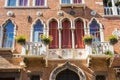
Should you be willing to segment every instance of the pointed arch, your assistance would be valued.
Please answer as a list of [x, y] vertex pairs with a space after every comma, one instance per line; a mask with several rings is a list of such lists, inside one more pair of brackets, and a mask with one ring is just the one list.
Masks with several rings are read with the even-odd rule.
[[4, 22], [2, 25], [1, 30], [1, 35], [2, 33], [1, 38], [1, 47], [4, 48], [10, 48], [14, 49], [15, 36], [16, 32], [16, 24], [14, 23], [15, 22], [10, 19], [8, 19], [5, 21]]
[[41, 42], [40, 36], [42, 35], [44, 31], [43, 31], [45, 26], [42, 20], [38, 19], [36, 20], [35, 21], [32, 25], [31, 30], [31, 41], [36, 42]]
[[98, 41], [103, 41], [103, 29], [102, 25], [96, 18], [92, 18], [90, 22], [88, 23], [89, 35], [90, 33], [93, 37], [94, 36], [93, 42], [94, 40], [95, 42]]
[[48, 25], [49, 23], [49, 36], [50, 34], [53, 38], [53, 39], [50, 45], [49, 46], [52, 50], [52, 48], [56, 49], [54, 48], [59, 48], [59, 40], [58, 27], [58, 21], [56, 19], [52, 18], [51, 21], [50, 19]]
[[84, 43], [83, 39], [82, 39], [85, 33], [84, 32], [84, 23], [82, 19], [80, 18], [78, 18], [74, 20], [75, 26], [74, 36], [75, 42], [75, 48], [84, 48]]
[[62, 46], [60, 47], [65, 48], [72, 48], [72, 35], [71, 28], [72, 24], [71, 26], [71, 22], [68, 18], [64, 18], [62, 21], [62, 27], [61, 36], [61, 40]]
[[78, 67], [76, 65], [69, 63], [71, 62], [68, 62], [64, 63], [64, 64], [57, 67], [51, 72], [49, 80], [56, 80], [57, 75], [60, 75], [58, 74], [65, 70], [69, 70], [72, 71], [78, 75], [76, 76], [80, 79], [78, 80], [86, 80], [86, 76], [82, 70]]

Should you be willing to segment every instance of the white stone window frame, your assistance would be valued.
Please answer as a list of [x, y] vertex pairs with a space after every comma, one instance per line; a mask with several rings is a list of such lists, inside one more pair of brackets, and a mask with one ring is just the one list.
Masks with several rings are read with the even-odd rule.
[[13, 51], [14, 49], [15, 51], [15, 41], [16, 31], [16, 27], [17, 27], [14, 21], [10, 19], [8, 19], [4, 21], [4, 24], [3, 22], [0, 28], [0, 35], [1, 33], [0, 40], [0, 48], [4, 48], [2, 47], [3, 37], [3, 32], [4, 26], [9, 22], [7, 21], [11, 21], [13, 23], [14, 27], [14, 33], [13, 44], [12, 48], [9, 49]]
[[103, 32], [104, 29], [101, 23], [94, 17], [92, 18], [91, 19], [88, 24], [87, 28], [88, 30], [87, 29], [87, 34], [90, 34], [90, 25], [94, 19], [96, 20], [100, 27], [100, 42], [104, 42], [104, 30]]
[[24, 8], [29, 7], [30, 4], [30, 0], [28, 0], [27, 6], [19, 6], [19, 0], [16, 0], [16, 6], [8, 6], [7, 3], [8, 5], [8, 0], [5, 0], [5, 4], [4, 7], [7, 8]]

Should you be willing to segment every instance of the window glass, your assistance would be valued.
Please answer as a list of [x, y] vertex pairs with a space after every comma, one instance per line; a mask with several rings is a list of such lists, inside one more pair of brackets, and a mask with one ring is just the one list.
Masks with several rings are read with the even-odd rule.
[[73, 0], [73, 2], [77, 4], [77, 3], [81, 3], [81, 0]]
[[16, 0], [8, 0], [8, 1], [7, 5], [10, 6], [16, 6]]
[[45, 0], [35, 0], [35, 6], [44, 6], [45, 4]]
[[70, 0], [62, 0], [62, 3], [65, 4], [70, 4]]
[[19, 6], [27, 6], [28, 0], [19, 0]]

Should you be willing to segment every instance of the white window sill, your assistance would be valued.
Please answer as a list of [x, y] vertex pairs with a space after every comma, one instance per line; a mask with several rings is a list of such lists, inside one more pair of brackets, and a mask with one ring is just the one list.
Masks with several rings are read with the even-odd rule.
[[16, 9], [16, 8], [18, 9], [21, 8], [19, 9], [24, 8], [48, 8], [48, 6], [5, 6], [4, 8], [8, 9], [11, 8]]

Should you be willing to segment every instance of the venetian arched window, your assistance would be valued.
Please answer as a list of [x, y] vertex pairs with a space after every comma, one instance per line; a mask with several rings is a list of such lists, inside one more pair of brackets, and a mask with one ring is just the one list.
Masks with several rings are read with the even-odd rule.
[[62, 27], [61, 38], [62, 48], [72, 48], [72, 37], [71, 28], [71, 24], [69, 20], [68, 19], [64, 19], [62, 22]]
[[100, 26], [95, 19], [93, 19], [89, 26], [90, 26], [90, 33], [93, 37], [94, 35], [94, 37], [93, 41], [96, 42], [101, 40], [100, 37]]
[[43, 25], [40, 20], [37, 20], [35, 25], [33, 27], [33, 42], [40, 42], [41, 41], [40, 37], [43, 33]]
[[84, 48], [84, 43], [82, 37], [83, 39], [84, 33], [84, 24], [82, 20], [78, 19], [76, 20], [75, 21], [75, 29], [74, 33], [75, 37], [74, 40], [75, 38], [75, 48]]
[[6, 23], [3, 27], [3, 32], [2, 43], [2, 47], [5, 48], [12, 48], [13, 47], [14, 37], [14, 27], [15, 27], [13, 23], [11, 22], [13, 21], [8, 21], [7, 24]]
[[53, 37], [53, 39], [49, 46], [51, 48], [58, 48], [58, 43], [59, 45], [58, 41], [59, 42], [58, 29], [58, 22], [54, 19], [50, 21], [49, 26], [49, 35]]

